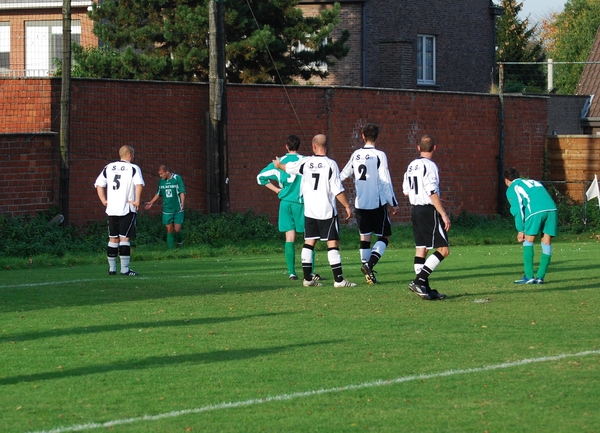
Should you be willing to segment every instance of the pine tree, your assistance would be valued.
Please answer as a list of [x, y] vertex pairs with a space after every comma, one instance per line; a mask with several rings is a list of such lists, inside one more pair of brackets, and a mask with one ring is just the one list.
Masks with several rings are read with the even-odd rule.
[[[180, 81], [207, 81], [209, 67], [208, 0], [105, 0], [98, 6], [94, 5], [89, 15], [94, 22], [94, 32], [101, 42], [100, 47], [79, 47], [74, 50], [75, 68], [73, 75], [90, 77]], [[307, 80], [315, 76], [324, 78], [329, 74], [322, 64], [331, 65], [348, 54], [349, 48], [345, 45], [349, 38], [349, 32], [345, 29], [336, 41], [331, 37], [335, 26], [339, 24], [340, 5], [336, 3], [333, 8], [324, 10], [318, 17], [304, 17], [297, 5], [299, 0], [219, 0], [225, 3], [225, 25], [227, 76], [228, 82], [249, 83], [291, 83], [296, 76]]]
[[[518, 16], [524, 4], [515, 0], [502, 0], [503, 15], [497, 21], [497, 62], [541, 62], [546, 61], [542, 45], [537, 41], [535, 25], [530, 27], [528, 19], [521, 20]], [[546, 79], [542, 65], [504, 65], [504, 72], [505, 92], [541, 92], [544, 88]]]

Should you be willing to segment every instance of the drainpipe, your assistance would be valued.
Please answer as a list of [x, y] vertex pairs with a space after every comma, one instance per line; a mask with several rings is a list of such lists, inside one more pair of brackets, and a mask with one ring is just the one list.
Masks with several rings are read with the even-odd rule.
[[361, 52], [362, 60], [362, 70], [361, 74], [362, 82], [362, 87], [366, 87], [366, 40], [367, 42], [366, 33], [367, 28], [366, 23], [366, 2], [363, 2], [362, 5], [362, 45], [362, 54]]

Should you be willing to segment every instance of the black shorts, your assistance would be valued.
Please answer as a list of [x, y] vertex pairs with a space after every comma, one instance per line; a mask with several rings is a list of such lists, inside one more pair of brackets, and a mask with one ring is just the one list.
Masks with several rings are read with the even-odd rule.
[[338, 218], [337, 215], [330, 219], [324, 220], [320, 220], [307, 217], [305, 219], [305, 239], [319, 239], [323, 241], [334, 240], [339, 240], [339, 235]]
[[136, 223], [137, 213], [131, 212], [123, 216], [108, 216], [109, 237], [113, 238], [118, 237], [123, 237], [133, 239], [136, 235]]
[[420, 205], [418, 206], [413, 206], [411, 210], [411, 218], [415, 243], [416, 248], [422, 248], [431, 249], [448, 246], [448, 241], [447, 234], [444, 227], [445, 225], [440, 215], [433, 205]]
[[377, 236], [391, 236], [392, 233], [391, 228], [391, 224], [387, 208], [387, 204], [375, 209], [355, 209], [355, 218], [361, 235], [375, 234]]

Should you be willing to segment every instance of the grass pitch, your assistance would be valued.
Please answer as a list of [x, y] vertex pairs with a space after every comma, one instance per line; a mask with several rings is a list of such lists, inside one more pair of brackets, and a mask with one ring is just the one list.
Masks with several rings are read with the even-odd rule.
[[423, 301], [406, 287], [412, 276], [413, 248], [388, 249], [376, 268], [379, 285], [367, 286], [361, 273], [357, 250], [342, 249], [344, 277], [360, 284], [355, 288], [334, 289], [325, 251], [318, 251], [316, 271], [327, 278], [322, 288], [308, 288], [287, 279], [283, 254], [136, 262], [134, 251], [132, 267], [142, 275], [136, 278], [107, 275], [105, 264], [6, 271], [0, 274], [0, 432], [116, 431], [121, 432], [219, 432], [490, 431], [597, 431], [600, 424], [600, 303], [599, 244], [593, 240], [557, 242], [545, 285], [517, 286], [512, 281], [522, 276], [520, 245], [452, 247], [451, 254], [432, 275], [431, 285], [449, 296], [445, 301]]

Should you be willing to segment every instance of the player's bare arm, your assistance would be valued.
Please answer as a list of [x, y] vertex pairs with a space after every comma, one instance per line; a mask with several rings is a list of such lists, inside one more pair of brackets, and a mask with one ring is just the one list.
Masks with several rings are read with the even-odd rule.
[[105, 207], [107, 206], [106, 191], [104, 187], [98, 186], [96, 187], [98, 196], [101, 202]]
[[282, 164], [279, 158], [277, 157], [272, 161], [274, 166], [279, 169], [285, 172], [286, 164]]
[[159, 194], [155, 194], [155, 195], [150, 201], [146, 202], [144, 207], [146, 210], [150, 209], [153, 205], [158, 199], [159, 198]]
[[444, 227], [446, 231], [450, 231], [451, 224], [450, 220], [443, 206], [439, 197], [436, 193], [435, 193], [430, 196], [432, 203], [438, 212], [441, 216], [443, 221], [444, 221], [445, 227]]
[[347, 216], [344, 220], [349, 220], [352, 216], [352, 211], [349, 203], [343, 191], [336, 196], [336, 198], [345, 209]]
[[265, 187], [274, 192], [278, 195], [281, 190], [281, 188], [279, 188], [272, 183], [270, 182], [266, 184]]
[[136, 199], [132, 201], [129, 201], [129, 203], [135, 206], [136, 210], [138, 210], [140, 206], [142, 192], [143, 190], [143, 185], [141, 184], [139, 184], [135, 186], [136, 188]]

